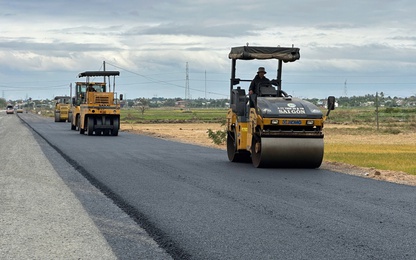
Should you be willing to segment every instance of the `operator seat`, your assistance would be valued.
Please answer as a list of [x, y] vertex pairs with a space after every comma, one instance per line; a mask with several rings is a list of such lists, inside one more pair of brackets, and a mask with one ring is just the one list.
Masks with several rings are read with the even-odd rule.
[[233, 89], [232, 92], [232, 96], [231, 105], [232, 111], [236, 113], [239, 116], [243, 116], [245, 113], [245, 105], [247, 101], [245, 90], [240, 88], [241, 87], [237, 87], [237, 89]]

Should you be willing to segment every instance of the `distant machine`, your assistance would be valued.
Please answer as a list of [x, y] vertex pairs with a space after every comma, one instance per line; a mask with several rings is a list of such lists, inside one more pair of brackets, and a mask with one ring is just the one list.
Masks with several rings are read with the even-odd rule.
[[70, 122], [70, 116], [69, 118], [70, 112], [70, 97], [68, 96], [57, 96], [54, 98], [55, 102], [55, 110], [54, 112], [55, 122], [66, 122], [66, 121]]
[[[117, 136], [120, 128], [120, 105], [116, 96], [115, 87], [115, 77], [120, 75], [119, 71], [88, 71], [79, 73], [78, 77], [87, 79], [83, 82], [75, 82], [75, 95], [72, 99], [71, 114], [71, 130], [78, 130], [81, 134], [94, 135], [108, 135]], [[94, 82], [89, 79], [93, 77], [104, 77], [104, 82]], [[123, 100], [123, 95], [119, 95], [119, 100]], [[113, 85], [111, 88], [111, 76], [113, 79]]]

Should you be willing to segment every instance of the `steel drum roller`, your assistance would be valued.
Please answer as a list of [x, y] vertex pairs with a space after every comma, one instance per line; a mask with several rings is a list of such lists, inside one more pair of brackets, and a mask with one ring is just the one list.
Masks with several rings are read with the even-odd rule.
[[322, 163], [324, 151], [324, 145], [323, 138], [272, 138], [262, 137], [259, 144], [253, 142], [252, 153], [252, 159], [254, 167], [277, 167], [300, 168], [318, 168]]

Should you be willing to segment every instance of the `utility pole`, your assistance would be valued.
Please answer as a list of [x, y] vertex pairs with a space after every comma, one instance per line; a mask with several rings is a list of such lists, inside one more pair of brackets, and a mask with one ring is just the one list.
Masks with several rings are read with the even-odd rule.
[[347, 78], [344, 83], [344, 96], [347, 97]]
[[72, 81], [69, 86], [70, 92], [70, 102], [72, 105]]
[[377, 91], [376, 94], [376, 99], [375, 101], [376, 105], [375, 103], [376, 107], [376, 117], [377, 131], [379, 131], [379, 108], [378, 110], [379, 106], [378, 93]]
[[[106, 71], [106, 65], [104, 60], [103, 63], [103, 71]], [[103, 81], [105, 84], [106, 86], [106, 78], [107, 77], [103, 76]], [[109, 83], [108, 90], [109, 91], [111, 91], [111, 86]]]
[[190, 95], [189, 82], [189, 73], [188, 62], [186, 62], [186, 79], [185, 94], [185, 100], [186, 100], [190, 99]]
[[206, 73], [206, 69], [205, 71], [205, 101], [207, 98], [207, 84]]

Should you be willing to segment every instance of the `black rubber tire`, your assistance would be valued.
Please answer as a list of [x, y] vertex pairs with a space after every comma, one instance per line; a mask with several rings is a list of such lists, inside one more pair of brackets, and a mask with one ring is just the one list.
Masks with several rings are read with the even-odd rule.
[[228, 159], [232, 162], [249, 162], [251, 161], [250, 157], [250, 153], [247, 151], [237, 151], [237, 147], [235, 135], [235, 132], [227, 131], [227, 151]]
[[60, 113], [55, 112], [55, 122], [60, 122], [61, 121], [60, 118]]
[[119, 126], [119, 120], [117, 117], [113, 119], [113, 129], [111, 131], [111, 135], [114, 136], [118, 136]]
[[87, 123], [87, 135], [93, 135], [94, 131], [94, 118], [90, 116], [89, 118], [88, 116]]
[[[253, 166], [257, 168], [261, 168], [262, 167], [261, 162], [261, 137], [257, 136], [253, 136], [252, 140], [251, 149], [251, 153]], [[257, 149], [256, 147], [257, 145]]]
[[80, 134], [85, 134], [85, 129], [83, 129], [79, 126], [81, 126], [80, 120], [80, 116], [78, 114], [77, 118], [77, 122], [78, 128]]
[[[104, 123], [103, 121], [103, 125], [107, 126], [111, 125], [111, 121], [109, 117], [106, 117]], [[105, 136], [109, 136], [110, 134], [110, 129], [104, 129], [103, 131], [103, 135]]]

